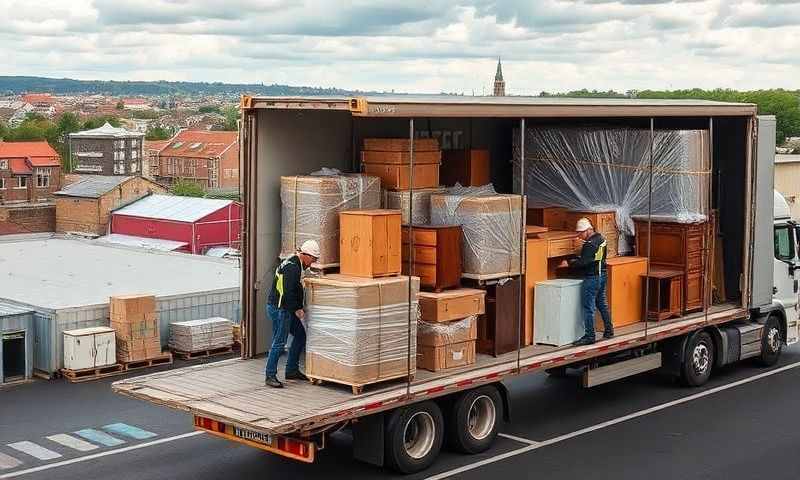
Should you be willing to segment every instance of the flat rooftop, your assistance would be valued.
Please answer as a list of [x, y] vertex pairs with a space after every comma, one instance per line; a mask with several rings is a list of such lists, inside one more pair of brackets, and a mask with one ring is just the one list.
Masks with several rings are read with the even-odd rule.
[[151, 294], [161, 297], [235, 288], [240, 286], [240, 269], [236, 264], [226, 260], [182, 253], [158, 252], [123, 246], [108, 245], [90, 240], [39, 236], [25, 237], [18, 236], [9, 240], [0, 240], [0, 297], [42, 308], [56, 309], [108, 303], [110, 296], [124, 294]]

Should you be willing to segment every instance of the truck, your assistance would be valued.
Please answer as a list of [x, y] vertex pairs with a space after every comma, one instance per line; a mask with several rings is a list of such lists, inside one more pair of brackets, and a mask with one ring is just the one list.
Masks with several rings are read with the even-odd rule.
[[[197, 430], [302, 462], [313, 462], [325, 449], [327, 437], [345, 428], [353, 433], [353, 458], [408, 474], [432, 466], [443, 445], [468, 454], [483, 452], [491, 446], [503, 421], [513, 421], [506, 379], [543, 372], [561, 376], [568, 368], [577, 372], [586, 388], [655, 369], [677, 377], [687, 386], [703, 386], [714, 369], [749, 358], [767, 366], [776, 364], [784, 346], [798, 341], [798, 225], [790, 218], [787, 204], [773, 189], [775, 118], [758, 115], [756, 105], [690, 100], [593, 99], [402, 95], [394, 96], [317, 98], [241, 97], [241, 191], [245, 207], [242, 237], [242, 357], [120, 380], [111, 387], [120, 394], [188, 412]], [[702, 311], [656, 322], [644, 321], [635, 328], [621, 329], [615, 337], [586, 346], [527, 345], [496, 357], [478, 354], [474, 365], [435, 372], [418, 371], [404, 379], [376, 384], [357, 394], [338, 386], [292, 382], [284, 390], [264, 387], [264, 353], [269, 346], [271, 329], [265, 314], [265, 303], [281, 235], [280, 176], [304, 174], [326, 167], [359, 172], [358, 147], [366, 137], [408, 138], [437, 137], [444, 148], [475, 145], [487, 146], [493, 159], [491, 177], [498, 190], [512, 191], [512, 135], [523, 135], [528, 125], [599, 125], [649, 130], [662, 129], [702, 129], [708, 131], [712, 173], [707, 177], [710, 206], [716, 211], [721, 236], [725, 241], [723, 281], [729, 293], [723, 302], [704, 295]], [[704, 283], [710, 272], [707, 263], [701, 277]], [[520, 326], [524, 308], [517, 308]]]

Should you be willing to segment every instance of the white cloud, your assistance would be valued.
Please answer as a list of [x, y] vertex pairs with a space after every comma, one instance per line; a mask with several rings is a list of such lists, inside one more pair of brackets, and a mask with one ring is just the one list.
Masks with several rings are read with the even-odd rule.
[[0, 52], [6, 59], [4, 74], [101, 79], [222, 81], [236, 83], [283, 83], [371, 90], [480, 93], [490, 91], [497, 56], [502, 57], [508, 92], [519, 94], [587, 88], [626, 90], [633, 88], [800, 88], [800, 0], [537, 0], [499, 1], [479, 0], [356, 0], [344, 3], [327, 0], [229, 0], [224, 3], [210, 0], [44, 0], [37, 2], [0, 0], [0, 9], [7, 17], [0, 26]]

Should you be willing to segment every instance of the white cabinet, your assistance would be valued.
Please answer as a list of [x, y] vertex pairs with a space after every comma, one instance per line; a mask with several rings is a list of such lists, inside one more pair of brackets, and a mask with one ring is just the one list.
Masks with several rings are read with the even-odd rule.
[[581, 309], [581, 294], [582, 280], [568, 279], [555, 279], [535, 283], [534, 324], [534, 340], [536, 344], [562, 346], [570, 344], [583, 336], [584, 330]]
[[115, 331], [107, 327], [96, 327], [64, 331], [64, 365], [66, 369], [75, 370], [100, 367], [116, 363], [116, 348]]

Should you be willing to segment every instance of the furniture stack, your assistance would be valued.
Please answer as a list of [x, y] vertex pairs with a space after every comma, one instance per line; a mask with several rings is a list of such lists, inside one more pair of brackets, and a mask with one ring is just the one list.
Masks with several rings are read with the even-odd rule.
[[[387, 138], [365, 138], [363, 142], [361, 157], [364, 173], [381, 178], [382, 185], [388, 190], [408, 190], [412, 188], [411, 145], [411, 139]], [[439, 170], [442, 156], [438, 141], [434, 139], [414, 139], [413, 144], [413, 188], [418, 189], [439, 187]]]
[[437, 371], [470, 365], [475, 362], [476, 342], [478, 338], [477, 316], [485, 314], [485, 294], [484, 290], [463, 288], [436, 293], [423, 291], [418, 294], [421, 316], [418, 328], [417, 345], [417, 368], [433, 371]]
[[281, 257], [290, 256], [305, 240], [316, 240], [320, 248], [320, 257], [317, 261], [317, 267], [324, 268], [335, 266], [339, 263], [339, 213], [347, 210], [380, 208], [381, 200], [381, 190], [380, 179], [374, 176], [355, 174], [338, 174], [336, 175], [320, 175], [286, 176], [281, 177], [282, 232], [281, 239]]
[[461, 248], [462, 232], [461, 227], [452, 225], [414, 225], [403, 227], [402, 238], [403, 273], [419, 276], [422, 288], [439, 292], [449, 288], [457, 288], [460, 284], [461, 276], [462, 252]]
[[203, 352], [223, 348], [230, 348], [233, 344], [233, 324], [230, 320], [219, 317], [200, 319], [171, 323], [169, 345], [174, 351], [182, 353], [192, 353]]
[[467, 149], [463, 150], [445, 150], [442, 155], [441, 174], [441, 184], [449, 186], [453, 186], [457, 184], [463, 186], [482, 186], [490, 183], [490, 155], [488, 150], [484, 149]]
[[125, 363], [150, 359], [158, 357], [162, 355], [159, 325], [156, 309], [156, 301], [153, 295], [125, 295], [110, 297], [109, 307], [111, 327], [116, 331], [116, 347], [117, 359], [121, 362]]
[[356, 395], [367, 385], [386, 380], [413, 377], [416, 371], [416, 345], [418, 306], [416, 295], [419, 290], [419, 277], [401, 276], [401, 211], [384, 209], [340, 212], [340, 273], [306, 279], [306, 330], [307, 336], [305, 374], [315, 382], [329, 381], [350, 386]]

